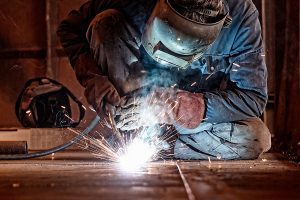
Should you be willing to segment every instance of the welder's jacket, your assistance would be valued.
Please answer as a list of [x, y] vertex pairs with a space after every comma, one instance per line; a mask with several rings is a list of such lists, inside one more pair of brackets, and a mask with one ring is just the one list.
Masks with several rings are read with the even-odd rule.
[[[267, 71], [264, 58], [261, 35], [261, 27], [258, 18], [258, 12], [251, 0], [227, 0], [230, 8], [230, 15], [233, 19], [232, 23], [228, 28], [223, 28], [218, 38], [202, 58], [192, 63], [186, 77], [189, 80], [181, 81], [181, 88], [193, 92], [200, 92], [204, 94], [207, 108], [205, 117], [207, 122], [227, 122], [241, 120], [260, 116], [264, 110], [267, 100]], [[58, 29], [58, 34], [73, 67], [74, 67], [80, 54], [89, 52], [89, 46], [87, 42], [85, 34], [91, 20], [100, 12], [107, 9], [116, 9], [122, 12], [126, 17], [128, 22], [142, 34], [146, 23], [156, 2], [155, 0], [93, 0], [86, 3], [77, 11], [73, 10], [68, 16], [60, 25]], [[189, 86], [194, 82], [193, 87]]]

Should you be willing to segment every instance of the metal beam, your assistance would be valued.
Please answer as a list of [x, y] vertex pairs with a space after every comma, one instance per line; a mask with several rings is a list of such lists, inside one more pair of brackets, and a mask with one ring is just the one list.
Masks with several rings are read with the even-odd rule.
[[58, 1], [54, 0], [46, 0], [46, 18], [47, 38], [47, 70], [46, 75], [51, 78], [56, 79], [58, 75], [58, 69], [57, 71], [58, 65], [58, 59], [55, 52], [56, 45], [57, 43], [56, 30], [58, 22]]

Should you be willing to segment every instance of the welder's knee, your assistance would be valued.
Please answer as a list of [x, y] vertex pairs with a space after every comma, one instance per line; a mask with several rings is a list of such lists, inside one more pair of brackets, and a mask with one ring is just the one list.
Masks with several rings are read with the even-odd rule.
[[203, 125], [202, 131], [188, 135], [181, 135], [175, 146], [174, 151], [175, 157], [181, 159], [207, 159], [207, 157], [211, 157], [211, 159], [216, 159], [220, 157], [225, 160], [248, 159], [256, 159], [264, 152], [268, 151], [271, 146], [271, 138], [269, 130], [263, 122], [258, 118], [255, 118], [246, 120], [233, 122], [210, 124], [207, 126]]
[[267, 151], [271, 148], [271, 135], [268, 128], [267, 127], [259, 118], [252, 118], [254, 119], [250, 119], [243, 121], [235, 123], [236, 131], [239, 131], [245, 135], [243, 143], [247, 150], [242, 154], [240, 155], [242, 160], [243, 159], [253, 159], [257, 158], [263, 153]]
[[91, 22], [86, 33], [86, 37], [89, 43], [94, 45], [92, 46], [96, 46], [104, 41], [111, 41], [113, 40], [121, 34], [123, 33], [122, 29], [124, 29], [127, 23], [124, 16], [120, 11], [113, 9], [109, 9], [102, 12], [95, 16], [93, 20]]

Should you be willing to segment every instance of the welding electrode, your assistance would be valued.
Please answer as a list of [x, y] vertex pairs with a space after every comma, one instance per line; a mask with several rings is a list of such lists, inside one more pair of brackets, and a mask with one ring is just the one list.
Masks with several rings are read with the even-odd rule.
[[28, 152], [27, 146], [27, 142], [25, 141], [0, 141], [0, 155], [4, 155], [19, 154], [27, 154]]
[[109, 119], [111, 122], [112, 127], [113, 131], [113, 133], [115, 136], [117, 140], [117, 141], [121, 146], [122, 147], [124, 148], [125, 146], [125, 141], [118, 129], [115, 121], [114, 116], [113, 118], [114, 115], [111, 110], [108, 112], [109, 118]]

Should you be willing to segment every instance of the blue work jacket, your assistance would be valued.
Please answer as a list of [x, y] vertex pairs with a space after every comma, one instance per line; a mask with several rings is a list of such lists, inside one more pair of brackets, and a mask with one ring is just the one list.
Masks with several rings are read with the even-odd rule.
[[[184, 73], [179, 83], [179, 88], [194, 92], [200, 92], [204, 94], [206, 104], [205, 121], [213, 123], [236, 121], [260, 116], [265, 108], [267, 100], [267, 72], [263, 50], [263, 45], [261, 35], [261, 26], [258, 18], [259, 14], [256, 8], [251, 0], [227, 0], [229, 5], [232, 22], [229, 27], [223, 28], [217, 39], [213, 44], [205, 53], [203, 57], [192, 63], [190, 67]], [[61, 38], [62, 43], [73, 67], [76, 64], [79, 54], [88, 51], [88, 45], [84, 35], [91, 20], [99, 13], [107, 9], [116, 9], [122, 12], [130, 23], [142, 34], [146, 23], [157, 0], [93, 0], [87, 2], [78, 10], [71, 11], [68, 17], [61, 24], [58, 29], [58, 34]]]

